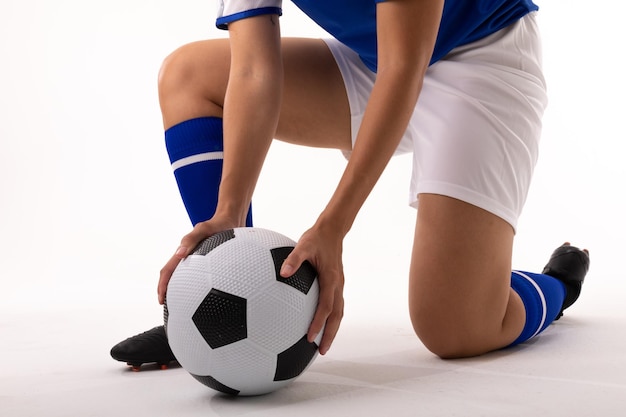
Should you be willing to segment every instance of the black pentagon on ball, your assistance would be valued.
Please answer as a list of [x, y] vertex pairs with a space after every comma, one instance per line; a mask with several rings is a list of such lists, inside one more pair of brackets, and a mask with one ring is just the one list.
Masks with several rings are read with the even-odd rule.
[[210, 376], [199, 376], [191, 374], [194, 378], [203, 384], [211, 388], [224, 393], [231, 395], [239, 395], [240, 391], [231, 388], [221, 383], [214, 378]]
[[192, 317], [192, 320], [203, 337], [212, 349], [215, 349], [247, 338], [247, 326], [246, 299], [213, 288], [199, 305]]
[[193, 255], [205, 255], [217, 247], [230, 240], [235, 238], [234, 230], [230, 229], [216, 234], [211, 236], [200, 243], [192, 252]]
[[295, 247], [279, 247], [277, 248], [271, 249], [271, 251], [276, 273], [276, 280], [292, 287], [307, 295], [317, 276], [317, 272], [313, 266], [306, 260], [297, 271], [292, 276], [285, 278], [280, 275], [280, 270], [284, 261], [293, 250]]
[[286, 350], [277, 355], [277, 366], [275, 374], [274, 381], [285, 381], [299, 376], [306, 368], [316, 354], [318, 346], [315, 342], [308, 342], [306, 335], [295, 344]]

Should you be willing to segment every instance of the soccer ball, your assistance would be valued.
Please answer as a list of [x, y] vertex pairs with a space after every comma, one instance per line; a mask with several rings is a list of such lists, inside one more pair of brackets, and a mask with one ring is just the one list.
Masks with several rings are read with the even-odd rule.
[[169, 282], [164, 313], [165, 326], [170, 346], [178, 362], [197, 380], [215, 390], [234, 395], [258, 395], [268, 393], [283, 387], [299, 376], [313, 361], [317, 355], [320, 336], [313, 344], [307, 341], [306, 335], [317, 306], [319, 291], [317, 273], [310, 263], [305, 262], [293, 276], [285, 279], [278, 274], [283, 262], [295, 246], [295, 242], [282, 234], [259, 228], [237, 228], [216, 234], [205, 240], [177, 267]]

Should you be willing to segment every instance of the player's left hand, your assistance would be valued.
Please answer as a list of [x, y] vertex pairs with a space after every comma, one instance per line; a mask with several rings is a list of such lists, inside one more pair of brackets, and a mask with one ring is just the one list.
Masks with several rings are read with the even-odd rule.
[[305, 260], [309, 261], [317, 270], [320, 290], [318, 306], [308, 332], [308, 341], [312, 343], [323, 329], [323, 333], [319, 348], [320, 354], [324, 355], [329, 349], [336, 335], [343, 317], [344, 303], [343, 295], [344, 279], [342, 260], [342, 253], [343, 235], [328, 228], [324, 228], [316, 225], [304, 233], [294, 249], [284, 262], [280, 272], [281, 276], [286, 278], [294, 274]]

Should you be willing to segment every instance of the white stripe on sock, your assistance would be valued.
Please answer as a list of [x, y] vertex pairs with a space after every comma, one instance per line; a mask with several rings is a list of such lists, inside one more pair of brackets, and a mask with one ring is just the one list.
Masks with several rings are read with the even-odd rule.
[[172, 168], [174, 171], [178, 169], [195, 163], [208, 161], [212, 160], [216, 160], [223, 159], [223, 152], [219, 151], [214, 152], [210, 152], [198, 154], [183, 158], [176, 161], [172, 164]]
[[545, 297], [543, 293], [537, 283], [531, 278], [525, 274], [521, 272], [517, 271], [512, 272], [524, 278], [530, 282], [536, 290], [539, 295], [542, 305], [542, 317], [541, 322], [534, 334], [530, 338], [535, 337], [541, 330], [545, 323], [547, 315], [547, 307]]

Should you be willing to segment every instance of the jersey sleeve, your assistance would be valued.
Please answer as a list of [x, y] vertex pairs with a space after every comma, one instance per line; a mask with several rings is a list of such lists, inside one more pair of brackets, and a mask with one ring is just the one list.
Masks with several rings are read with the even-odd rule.
[[218, 0], [218, 9], [216, 25], [219, 29], [228, 29], [228, 24], [241, 19], [266, 14], [275, 14], [282, 15], [282, 0]]

